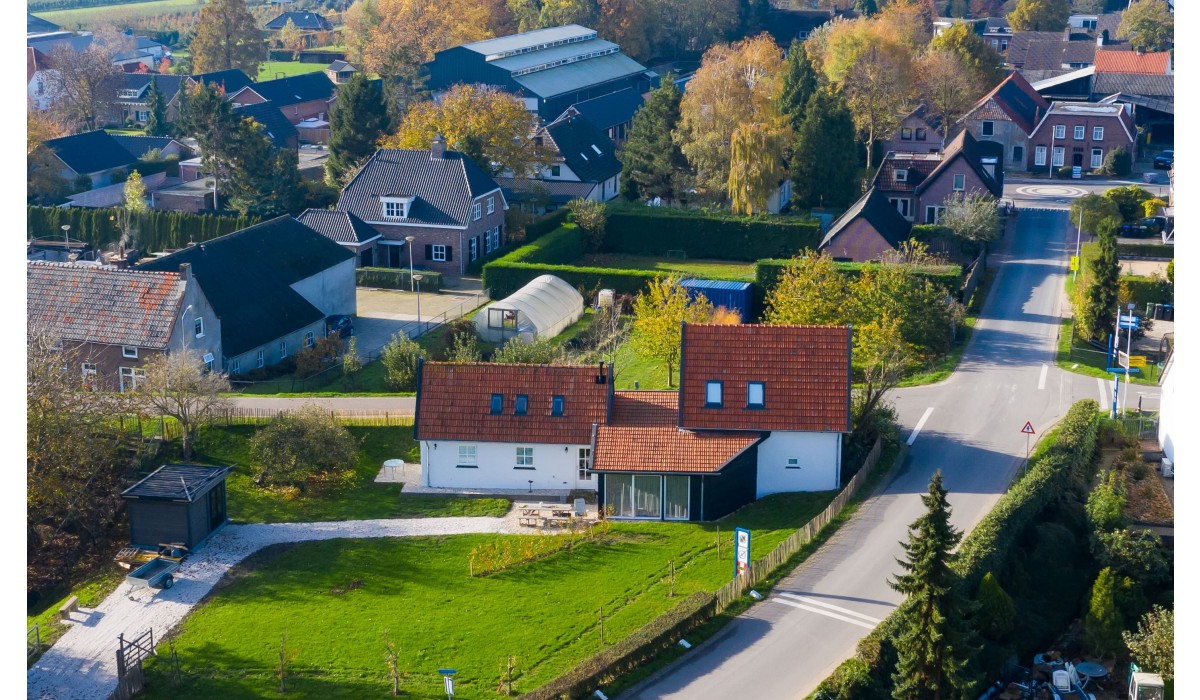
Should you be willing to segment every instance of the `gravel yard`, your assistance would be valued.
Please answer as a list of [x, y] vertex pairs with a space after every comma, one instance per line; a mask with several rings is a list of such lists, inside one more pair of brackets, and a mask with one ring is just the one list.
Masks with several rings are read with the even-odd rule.
[[334, 522], [227, 525], [177, 572], [175, 586], [168, 590], [133, 589], [124, 583], [96, 608], [73, 613], [74, 625], [27, 671], [27, 697], [43, 700], [90, 700], [107, 697], [116, 686], [116, 653], [118, 635], [135, 636], [153, 627], [156, 642], [173, 629], [232, 567], [263, 547], [280, 543], [345, 538], [409, 537], [513, 532], [517, 530], [504, 518], [472, 517], [451, 517], [393, 520], [367, 520]]

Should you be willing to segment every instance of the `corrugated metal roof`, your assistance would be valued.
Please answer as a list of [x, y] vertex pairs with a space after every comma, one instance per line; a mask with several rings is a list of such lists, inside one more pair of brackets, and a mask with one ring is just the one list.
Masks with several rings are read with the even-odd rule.
[[619, 49], [618, 44], [602, 39], [594, 39], [585, 41], [577, 42], [512, 56], [492, 61], [491, 64], [504, 70], [515, 71], [533, 67], [558, 60], [562, 60], [594, 52]]
[[121, 493], [123, 498], [145, 500], [161, 500], [191, 502], [198, 496], [204, 493], [217, 482], [222, 481], [231, 470], [227, 467], [215, 467], [187, 464], [166, 464]]
[[747, 290], [751, 287], [751, 283], [719, 280], [697, 279], [685, 279], [680, 282], [682, 287], [692, 289], [714, 289], [738, 291], [743, 291]]
[[594, 30], [575, 24], [565, 26], [546, 28], [509, 36], [495, 38], [462, 45], [462, 47], [486, 56], [554, 42], [596, 33]]
[[513, 79], [532, 94], [544, 98], [565, 93], [643, 72], [647, 69], [635, 60], [621, 53], [616, 53], [560, 66], [518, 77]]

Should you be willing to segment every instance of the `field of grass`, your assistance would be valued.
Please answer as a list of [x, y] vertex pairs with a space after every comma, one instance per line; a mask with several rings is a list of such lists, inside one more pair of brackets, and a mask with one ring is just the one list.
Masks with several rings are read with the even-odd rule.
[[154, 0], [149, 2], [119, 3], [104, 6], [40, 12], [36, 12], [37, 16], [60, 25], [65, 29], [73, 30], [79, 28], [86, 28], [98, 20], [119, 18], [124, 19], [137, 19], [184, 12], [198, 12], [205, 0]]
[[[210, 426], [204, 430], [196, 444], [195, 463], [234, 467], [227, 480], [229, 518], [241, 522], [295, 522], [382, 518], [402, 518], [440, 516], [500, 516], [507, 512], [510, 504], [506, 499], [479, 499], [444, 496], [406, 495], [401, 492], [402, 484], [378, 484], [373, 481], [385, 460], [398, 458], [413, 462], [419, 459], [418, 447], [412, 439], [412, 426], [374, 427], [348, 427], [349, 431], [361, 442], [354, 472], [341, 485], [317, 488], [295, 496], [257, 486], [254, 482], [254, 466], [249, 453], [249, 439], [260, 427], [252, 425]], [[166, 460], [178, 460], [178, 455], [167, 453]]]
[[264, 62], [260, 67], [256, 80], [260, 81], [271, 80], [281, 77], [288, 77], [324, 70], [325, 64], [317, 63], [303, 63], [295, 61], [287, 62]]
[[[616, 523], [608, 542], [585, 545], [481, 579], [467, 575], [471, 548], [498, 538], [518, 544], [523, 536], [463, 536], [401, 540], [347, 540], [307, 543], [272, 553], [187, 618], [175, 642], [185, 678], [179, 688], [170, 688], [161, 658], [148, 665], [149, 698], [255, 698], [276, 693], [280, 639], [286, 634], [288, 694], [298, 697], [349, 698], [384, 697], [388, 688], [383, 633], [398, 644], [402, 691], [408, 698], [444, 698], [437, 668], [458, 669], [457, 698], [493, 697], [506, 656], [514, 657], [514, 689], [520, 693], [545, 683], [601, 648], [600, 615], [603, 610], [604, 641], [611, 645], [694, 591], [711, 591], [728, 581], [733, 570], [731, 536], [734, 526], [750, 527], [755, 554], [763, 555], [826, 506], [833, 492], [771, 496], [717, 523]], [[675, 563], [675, 598], [669, 597], [668, 567]], [[351, 581], [361, 581], [361, 587], [338, 595]], [[723, 546], [717, 556], [718, 527]]]
[[656, 270], [679, 273], [690, 277], [730, 279], [753, 281], [755, 274], [755, 265], [752, 261], [747, 263], [716, 260], [662, 259], [657, 257], [620, 254], [597, 254], [586, 254], [576, 263], [581, 266], [588, 266], [623, 269]]

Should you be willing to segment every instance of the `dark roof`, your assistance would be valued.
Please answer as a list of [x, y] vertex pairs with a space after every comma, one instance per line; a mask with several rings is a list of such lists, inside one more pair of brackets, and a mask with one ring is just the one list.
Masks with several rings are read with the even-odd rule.
[[909, 238], [912, 226], [876, 187], [872, 187], [832, 224], [817, 249], [822, 251], [829, 247], [840, 233], [850, 224], [860, 218], [865, 218], [875, 231], [879, 233], [893, 248], [898, 248], [901, 242]]
[[602, 182], [621, 172], [622, 167], [615, 154], [616, 147], [606, 134], [588, 120], [580, 117], [573, 117], [568, 114], [544, 128], [548, 134], [568, 167], [584, 182]]
[[[173, 143], [179, 143], [175, 139], [165, 136], [154, 136], [122, 135], [114, 134], [110, 136], [135, 158], [140, 159], [150, 151], [156, 149], [160, 151], [166, 148]], [[183, 144], [179, 144], [182, 148], [187, 149]]]
[[[1065, 41], [1060, 36], [1052, 39], [1034, 39], [1025, 47], [1023, 59], [1019, 66], [1021, 70], [1032, 71], [1066, 70], [1070, 68], [1070, 64], [1079, 63], [1090, 65], [1094, 63], [1097, 46], [1093, 40]], [[1018, 61], [1013, 56], [1013, 47], [1011, 43], [1008, 56], [1011, 64], [1018, 65]]]
[[266, 23], [265, 28], [272, 30], [279, 30], [284, 28], [289, 18], [298, 29], [310, 31], [327, 31], [332, 29], [332, 25], [329, 20], [317, 13], [306, 11], [289, 11], [283, 13]]
[[127, 270], [67, 263], [29, 262], [27, 266], [27, 320], [30, 327], [39, 327], [64, 340], [162, 349], [168, 345], [182, 302], [185, 284], [177, 273]]
[[[137, 100], [144, 101], [150, 84], [154, 82], [159, 90], [164, 96], [165, 100], [169, 101], [178, 91], [186, 76], [163, 74], [139, 73], [121, 73], [119, 78], [120, 82], [119, 89], [131, 89], [140, 91]], [[117, 98], [120, 100], [129, 98]]]
[[298, 218], [301, 222], [330, 239], [339, 243], [363, 243], [381, 236], [378, 231], [348, 211], [343, 211], [324, 209], [307, 209]]
[[[811, 431], [850, 432], [850, 391], [851, 334], [849, 326], [745, 325], [685, 324], [682, 331], [679, 427], [694, 430]], [[765, 382], [765, 409], [748, 409], [745, 403], [748, 382]], [[724, 408], [705, 408], [706, 381], [723, 381]]]
[[511, 203], [519, 201], [536, 201], [540, 195], [545, 194], [551, 204], [564, 204], [576, 198], [587, 198], [596, 187], [594, 183], [580, 182], [561, 180], [520, 179], [499, 177], [495, 179], [500, 185], [507, 202]]
[[222, 481], [232, 469], [227, 467], [214, 467], [186, 464], [166, 464], [121, 493], [124, 498], [191, 502], [198, 496], [202, 495], [218, 482]]
[[263, 126], [266, 135], [277, 148], [287, 148], [294, 147], [298, 142], [298, 132], [295, 127], [271, 101], [250, 104], [235, 108], [234, 113], [243, 117], [252, 119]]
[[940, 130], [942, 123], [941, 115], [931, 114], [927, 103], [922, 102], [919, 106], [903, 118], [915, 117], [919, 118], [933, 130]]
[[60, 26], [42, 18], [36, 16], [28, 12], [27, 17], [27, 34], [32, 34], [54, 32], [60, 30]]
[[255, 83], [247, 87], [268, 101], [273, 102], [278, 108], [318, 99], [328, 100], [334, 96], [335, 85], [322, 70], [315, 72]]
[[[945, 172], [960, 157], [966, 161], [980, 179], [987, 187], [991, 195], [998, 198], [1003, 194], [1003, 183], [989, 174], [983, 168], [982, 159], [985, 155], [984, 148], [973, 136], [968, 130], [962, 130], [947, 146], [942, 156], [941, 162], [915, 190], [918, 194], [929, 183], [933, 182]], [[996, 166], [998, 172], [1002, 171], [1001, 163], [998, 159]]]
[[998, 30], [1005, 28], [1010, 28], [1010, 25], [1006, 18], [1002, 17], [989, 17], [984, 19], [984, 32], [991, 31], [998, 34]]
[[[943, 162], [942, 154], [923, 152], [889, 152], [881, 163], [875, 177], [872, 182], [872, 187], [886, 193], [915, 192], [920, 184], [924, 182]], [[897, 180], [896, 175], [897, 171], [902, 171], [906, 174], [903, 180]]]
[[[417, 399], [415, 431], [420, 440], [461, 440], [495, 442], [521, 442], [527, 444], [590, 444], [593, 425], [607, 421], [609, 383], [597, 383], [598, 366], [572, 366], [427, 362], [422, 364]], [[528, 396], [527, 416], [516, 416], [514, 411], [516, 395]], [[563, 416], [550, 416], [552, 396], [564, 396]], [[503, 411], [499, 414], [490, 413], [492, 393], [503, 395]], [[611, 371], [605, 366], [605, 375], [611, 380]]]
[[137, 159], [110, 135], [102, 129], [48, 140], [44, 143], [69, 167], [77, 174], [89, 174], [127, 166], [135, 163]]
[[993, 103], [1028, 135], [1032, 132], [1037, 123], [1049, 108], [1049, 102], [1032, 88], [1028, 81], [1017, 72], [1013, 72], [986, 95], [977, 102], [964, 118], [966, 119], [989, 103]]
[[576, 103], [573, 107], [578, 113], [597, 127], [604, 130], [631, 121], [634, 115], [644, 102], [642, 95], [636, 90], [632, 88], [626, 88], [595, 98]]
[[357, 69], [347, 61], [338, 59], [334, 61], [327, 66], [325, 70], [335, 72], [357, 72]]
[[191, 80], [198, 83], [221, 85], [226, 95], [232, 95], [253, 82], [241, 69], [228, 69], [224, 70], [191, 76]]
[[1093, 78], [1092, 91], [1093, 95], [1110, 95], [1116, 93], [1123, 93], [1148, 97], [1169, 98], [1174, 99], [1174, 75], [1153, 75], [1129, 73], [1096, 73]]
[[290, 286], [353, 257], [352, 253], [290, 217], [282, 216], [144, 263], [139, 269], [175, 271], [184, 263], [190, 263], [195, 276], [221, 322], [223, 352], [227, 358], [238, 355], [322, 319], [324, 314]]
[[381, 149], [374, 154], [342, 192], [336, 209], [352, 212], [364, 221], [380, 221], [382, 216], [380, 197], [391, 195], [416, 197], [405, 223], [465, 227], [469, 223], [473, 199], [500, 188], [495, 181], [469, 158], [458, 152], [447, 150], [441, 158], [433, 158], [428, 150], [396, 149]]

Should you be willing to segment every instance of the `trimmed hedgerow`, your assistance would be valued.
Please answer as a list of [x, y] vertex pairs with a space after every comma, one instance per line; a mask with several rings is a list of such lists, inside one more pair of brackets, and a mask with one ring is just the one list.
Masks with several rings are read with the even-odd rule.
[[1173, 285], [1162, 277], [1130, 276], [1121, 276], [1120, 283], [1128, 288], [1132, 302], [1140, 308], [1144, 307], [1147, 303], [1170, 304], [1174, 302]]
[[608, 206], [607, 221], [602, 252], [657, 256], [665, 256], [670, 251], [684, 251], [688, 258], [751, 261], [758, 259], [794, 255], [806, 248], [816, 249], [820, 242], [820, 224], [810, 219], [784, 216], [737, 217], [727, 214], [657, 207]]
[[[356, 269], [356, 285], [363, 287], [371, 287], [385, 289], [409, 290], [413, 287], [410, 282], [408, 269], [395, 268], [361, 267]], [[417, 271], [422, 277], [420, 281], [421, 290], [433, 292], [442, 289], [442, 277], [441, 273], [425, 270]]]
[[1174, 245], [1169, 245], [1146, 243], [1119, 243], [1117, 247], [1118, 255], [1119, 259], [1126, 259], [1136, 257], [1174, 259]]
[[[208, 215], [152, 210], [137, 217], [135, 226], [137, 233], [130, 246], [148, 253], [187, 246], [191, 242], [201, 243], [248, 227], [260, 222], [261, 218]], [[30, 238], [63, 239], [62, 225], [70, 225], [69, 235], [72, 239], [85, 241], [94, 249], [100, 249], [109, 244], [119, 242], [123, 233], [117, 223], [124, 214], [122, 209], [115, 208], [93, 209], [77, 207], [65, 208], [28, 206], [27, 211], [27, 233]]]

